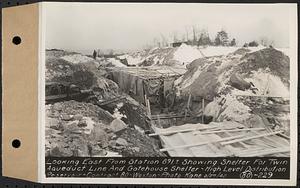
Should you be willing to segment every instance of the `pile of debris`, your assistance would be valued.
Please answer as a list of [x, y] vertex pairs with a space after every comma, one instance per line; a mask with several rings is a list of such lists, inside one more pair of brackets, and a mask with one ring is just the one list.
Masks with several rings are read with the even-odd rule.
[[83, 157], [94, 156], [143, 156], [146, 154], [153, 157], [158, 156], [165, 156], [161, 151], [160, 153], [158, 143], [154, 139], [150, 138], [138, 129], [130, 127], [121, 120], [114, 117], [108, 112], [93, 104], [73, 101], [67, 101], [58, 103], [46, 105], [46, 156], [68, 157], [73, 156], [79, 156]]

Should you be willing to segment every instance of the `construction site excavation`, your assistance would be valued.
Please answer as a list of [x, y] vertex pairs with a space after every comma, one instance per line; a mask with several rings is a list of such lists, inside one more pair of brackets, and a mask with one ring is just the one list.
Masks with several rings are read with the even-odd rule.
[[[289, 115], [290, 111], [289, 88], [289, 57], [286, 49], [278, 49], [272, 46], [241, 47], [233, 46], [201, 46], [183, 42], [174, 46], [160, 47], [124, 54], [101, 54], [96, 51], [91, 55], [55, 49], [46, 49], [46, 156], [63, 157], [77, 156], [86, 157], [110, 157], [114, 156], [133, 157], [235, 157], [260, 157], [265, 156], [288, 157], [290, 153], [290, 126]], [[222, 49], [222, 53], [211, 53]]]

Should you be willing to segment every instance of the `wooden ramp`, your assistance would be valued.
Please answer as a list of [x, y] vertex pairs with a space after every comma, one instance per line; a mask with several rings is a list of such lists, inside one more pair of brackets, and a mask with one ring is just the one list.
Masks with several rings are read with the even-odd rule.
[[166, 129], [153, 127], [155, 133], [148, 135], [151, 136], [158, 136], [162, 142], [163, 147], [160, 151], [168, 152], [169, 155], [175, 157], [224, 157], [229, 156], [252, 157], [272, 156], [283, 157], [288, 157], [290, 152], [290, 147], [289, 138], [282, 136], [283, 131], [280, 130], [276, 131], [271, 131], [264, 128], [248, 128], [241, 124], [236, 122], [227, 122], [213, 122], [207, 125], [205, 124], [187, 124], [180, 126], [174, 126]]

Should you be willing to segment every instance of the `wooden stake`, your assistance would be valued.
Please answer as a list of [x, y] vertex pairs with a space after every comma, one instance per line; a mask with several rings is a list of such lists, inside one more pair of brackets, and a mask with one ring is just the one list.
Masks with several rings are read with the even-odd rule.
[[147, 110], [147, 114], [150, 119], [151, 119], [151, 111], [150, 104], [149, 100], [146, 95], [144, 95], [146, 108]]
[[147, 99], [147, 100], [148, 114], [150, 118], [151, 116], [151, 109], [149, 99]]
[[159, 124], [159, 128], [163, 128], [161, 125], [160, 119], [158, 114], [157, 116], [158, 124]]

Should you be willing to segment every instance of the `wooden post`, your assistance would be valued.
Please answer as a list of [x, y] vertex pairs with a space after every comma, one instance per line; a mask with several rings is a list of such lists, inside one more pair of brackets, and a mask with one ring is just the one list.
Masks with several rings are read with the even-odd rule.
[[158, 124], [159, 128], [163, 128], [161, 125], [160, 119], [158, 114], [157, 116]]
[[202, 124], [204, 124], [204, 111], [205, 105], [204, 104], [205, 100], [204, 102], [204, 96], [202, 99]]
[[150, 104], [149, 100], [146, 95], [144, 95], [146, 108], [148, 117], [151, 119], [151, 111]]
[[186, 117], [189, 109], [191, 98], [191, 93], [189, 93], [189, 95], [186, 108], [185, 111], [184, 121], [185, 119], [186, 121]]
[[151, 109], [149, 99], [147, 99], [147, 103], [148, 113], [149, 117], [151, 117]]
[[187, 108], [189, 109], [191, 98], [191, 94], [190, 92], [187, 104]]

